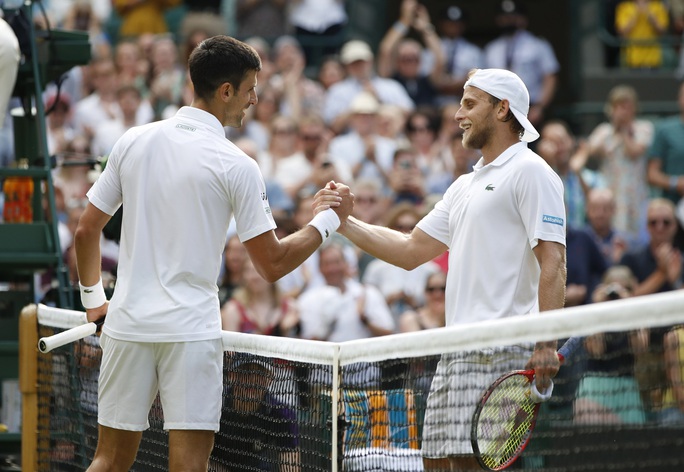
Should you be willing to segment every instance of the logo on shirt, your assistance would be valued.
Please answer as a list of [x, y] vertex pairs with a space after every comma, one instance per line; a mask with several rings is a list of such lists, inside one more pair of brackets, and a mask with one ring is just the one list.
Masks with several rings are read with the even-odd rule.
[[266, 201], [268, 200], [267, 193], [265, 192], [261, 192], [261, 197], [262, 201]]
[[195, 132], [196, 130], [196, 128], [183, 124], [178, 124], [177, 123], [176, 128], [183, 129], [187, 131]]
[[563, 226], [564, 224], [564, 219], [556, 216], [547, 215], [543, 215], [542, 220], [545, 223], [549, 223], [558, 225]]
[[488, 184], [485, 188], [485, 190], [490, 191], [494, 191], [495, 187], [491, 184]]

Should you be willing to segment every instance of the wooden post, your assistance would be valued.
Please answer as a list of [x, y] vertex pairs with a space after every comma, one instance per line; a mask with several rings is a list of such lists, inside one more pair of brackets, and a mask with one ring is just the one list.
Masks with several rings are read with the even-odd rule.
[[22, 470], [26, 472], [36, 472], [38, 468], [38, 358], [39, 352], [37, 348], [38, 338], [37, 305], [29, 304], [21, 311], [19, 327], [19, 383], [22, 396], [22, 415], [21, 448]]

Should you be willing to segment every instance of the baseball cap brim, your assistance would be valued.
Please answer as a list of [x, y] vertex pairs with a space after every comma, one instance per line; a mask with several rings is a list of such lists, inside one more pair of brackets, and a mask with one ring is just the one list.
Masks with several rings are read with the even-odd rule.
[[511, 111], [518, 121], [523, 127], [525, 131], [522, 137], [521, 136], [521, 141], [528, 142], [532, 142], [536, 140], [540, 137], [539, 133], [526, 116], [521, 112], [512, 107], [511, 106]]

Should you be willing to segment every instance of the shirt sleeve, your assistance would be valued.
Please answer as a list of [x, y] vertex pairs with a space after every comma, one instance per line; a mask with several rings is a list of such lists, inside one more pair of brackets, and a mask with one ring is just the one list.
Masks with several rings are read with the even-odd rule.
[[516, 202], [532, 248], [536, 247], [540, 240], [557, 242], [566, 245], [566, 221], [563, 184], [559, 176], [545, 163], [531, 162], [522, 167], [516, 183], [515, 190]]
[[255, 161], [250, 159], [243, 162], [242, 166], [236, 169], [236, 173], [231, 180], [228, 190], [231, 198], [231, 203], [234, 213], [237, 233], [241, 242], [246, 241], [266, 232], [276, 228], [269, 203], [264, 181]]

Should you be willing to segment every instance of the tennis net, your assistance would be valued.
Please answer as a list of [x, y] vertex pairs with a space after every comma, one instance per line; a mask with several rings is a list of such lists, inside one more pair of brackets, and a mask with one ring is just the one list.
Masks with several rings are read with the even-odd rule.
[[[224, 401], [221, 424], [211, 460], [210, 471], [423, 471], [421, 450], [439, 455], [425, 439], [426, 410], [432, 414], [431, 433], [450, 447], [463, 442], [469, 448], [470, 432], [453, 427], [460, 421], [468, 422], [482, 389], [492, 382], [482, 380], [484, 370], [502, 360], [498, 368], [506, 371], [529, 358], [527, 348], [536, 341], [585, 336], [579, 350], [566, 360], [555, 380], [554, 396], [543, 404], [530, 443], [512, 469], [541, 471], [680, 470], [684, 468], [684, 318], [684, 290], [500, 320], [341, 343], [332, 343], [224, 332]], [[37, 340], [81, 323], [83, 318], [30, 305], [23, 311], [21, 329], [21, 385], [23, 400], [22, 462], [25, 470], [50, 471], [84, 470], [93, 456], [97, 436], [96, 409], [99, 344], [95, 335], [41, 355], [36, 351]], [[168, 449], [160, 403], [156, 401], [149, 415], [150, 429], [145, 432], [133, 471], [166, 470]], [[446, 398], [442, 404], [426, 406], [431, 383], [449, 380], [454, 389], [473, 398], [461, 403], [455, 403], [462, 395]], [[441, 375], [437, 361], [449, 358], [461, 374]], [[475, 363], [462, 363], [463, 355], [477, 351]]]

